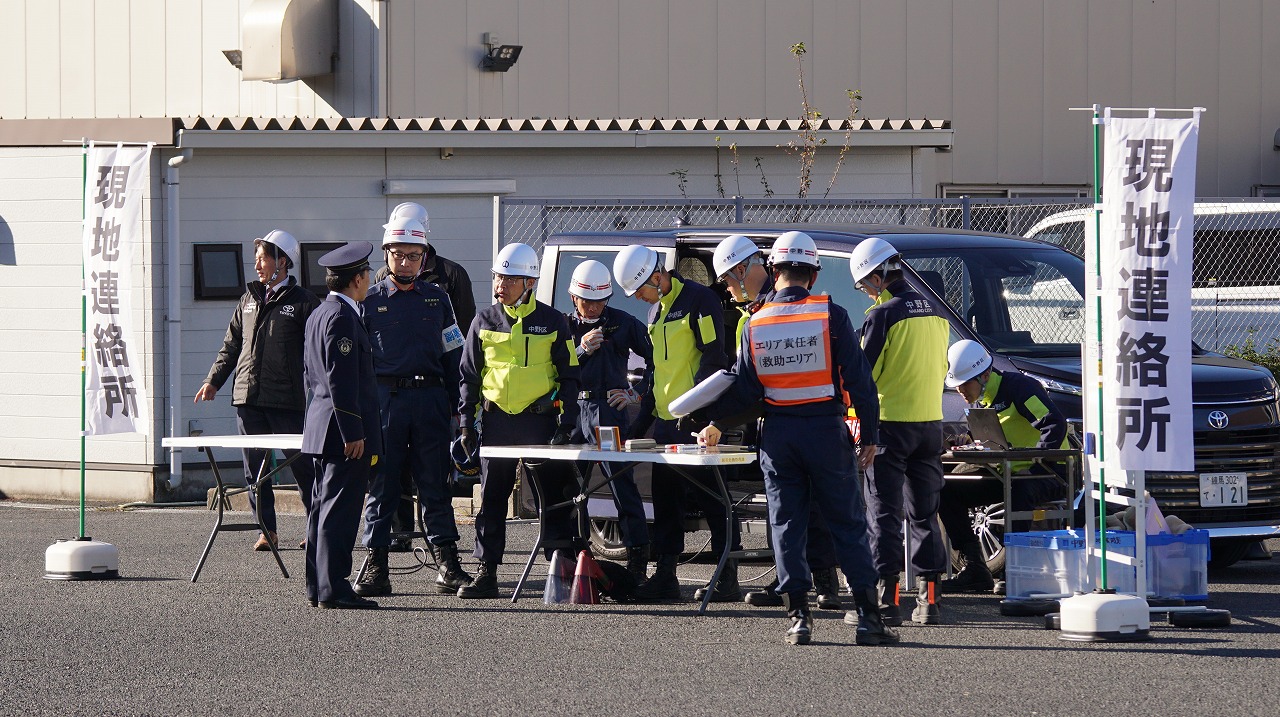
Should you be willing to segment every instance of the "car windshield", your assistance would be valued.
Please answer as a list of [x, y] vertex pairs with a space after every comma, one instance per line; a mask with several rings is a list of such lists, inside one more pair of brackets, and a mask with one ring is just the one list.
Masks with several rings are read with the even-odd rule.
[[1006, 355], [1036, 358], [1080, 356], [1085, 327], [1083, 287], [1084, 267], [1082, 259], [1066, 251], [1050, 248], [977, 248], [949, 247], [944, 250], [908, 252], [904, 254], [905, 261], [924, 283], [941, 295], [958, 317], [992, 350]]

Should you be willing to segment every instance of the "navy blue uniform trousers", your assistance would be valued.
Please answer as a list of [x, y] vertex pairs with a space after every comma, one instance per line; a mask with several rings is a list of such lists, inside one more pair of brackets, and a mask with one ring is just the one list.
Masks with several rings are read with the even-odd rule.
[[902, 524], [905, 515], [912, 542], [911, 564], [917, 573], [939, 573], [945, 570], [947, 560], [938, 522], [939, 496], [945, 482], [941, 461], [943, 438], [941, 422], [898, 422], [880, 421], [879, 438], [884, 450], [875, 460], [867, 482], [867, 507], [871, 541], [877, 569], [882, 576], [896, 576], [904, 569], [903, 529]]
[[[264, 409], [246, 405], [236, 406], [238, 430], [243, 435], [284, 434], [299, 434], [303, 432], [304, 412], [284, 409]], [[311, 460], [303, 456], [289, 465], [297, 485], [304, 510], [309, 510], [315, 478], [315, 470]], [[260, 502], [256, 490], [248, 493], [251, 509], [261, 517], [266, 529], [273, 532], [277, 530], [277, 520], [273, 490], [264, 486]], [[266, 453], [258, 449], [243, 449], [243, 458], [245, 466], [246, 484], [256, 479]], [[299, 452], [294, 450], [284, 450], [287, 459]]]
[[[652, 497], [654, 516], [651, 550], [655, 555], [682, 553], [684, 549], [684, 516], [686, 495], [690, 496], [707, 521], [711, 537], [711, 551], [717, 555], [724, 549], [726, 538], [731, 542], [730, 550], [741, 550], [740, 526], [736, 518], [732, 521], [732, 535], [726, 535], [725, 527], [726, 513], [720, 500], [700, 489], [684, 484], [689, 479], [667, 466], [655, 463], [652, 468]], [[687, 430], [682, 432], [677, 428], [677, 420], [659, 420], [654, 423], [653, 436], [658, 444], [687, 444], [693, 441]], [[695, 469], [688, 472], [691, 477], [714, 493], [719, 492], [711, 469]]]
[[367, 452], [361, 459], [349, 460], [343, 457], [314, 456], [314, 469], [318, 476], [308, 517], [306, 556], [306, 590], [308, 599], [331, 601], [354, 597], [355, 593], [348, 581], [352, 568], [352, 554], [358, 529], [361, 508], [371, 468], [371, 457]]
[[[610, 481], [609, 486], [618, 515], [624, 544], [629, 548], [649, 544], [649, 532], [642, 498], [633, 478], [634, 472], [630, 471]], [[571, 440], [576, 444], [597, 445], [595, 429], [601, 425], [618, 427], [621, 436], [626, 436], [628, 424], [625, 413], [609, 405], [605, 398], [579, 399], [579, 420]], [[584, 461], [579, 463], [584, 482], [589, 481], [595, 463]], [[623, 464], [609, 463], [604, 468], [612, 473], [623, 468]]]
[[760, 461], [764, 477], [771, 532], [771, 541], [778, 573], [780, 594], [807, 592], [812, 587], [810, 553], [813, 543], [810, 535], [811, 511], [816, 510], [825, 521], [836, 558], [854, 591], [874, 588], [878, 577], [868, 540], [868, 528], [855, 456], [846, 424], [841, 416], [801, 416], [771, 414], [766, 416], [760, 438]]
[[[481, 458], [481, 507], [475, 518], [476, 544], [474, 555], [480, 562], [501, 563], [505, 551], [507, 510], [515, 484], [517, 460]], [[512, 415], [499, 410], [485, 410], [481, 417], [482, 446], [546, 445], [555, 432], [557, 416], [553, 414], [534, 414], [528, 412]], [[531, 461], [525, 463], [534, 465], [540, 485], [546, 492], [547, 503], [558, 503], [578, 493], [579, 487], [568, 464], [557, 461]], [[547, 512], [543, 517], [545, 537], [555, 540], [575, 537], [578, 533], [571, 506]]]
[[433, 545], [456, 543], [459, 538], [453, 511], [449, 474], [450, 409], [446, 390], [442, 387], [396, 388], [379, 384], [379, 395], [385, 454], [374, 469], [365, 510], [364, 546], [371, 547], [389, 547], [392, 523], [401, 499], [401, 475], [407, 463], [418, 493], [428, 540]]

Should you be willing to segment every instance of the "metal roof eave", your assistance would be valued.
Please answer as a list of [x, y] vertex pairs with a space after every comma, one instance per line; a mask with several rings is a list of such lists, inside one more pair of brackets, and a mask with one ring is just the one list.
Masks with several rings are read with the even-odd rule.
[[[244, 130], [234, 131], [181, 129], [177, 145], [182, 148], [219, 149], [354, 149], [471, 148], [494, 149], [530, 148], [707, 148], [715, 146], [717, 136], [721, 147], [775, 147], [797, 139], [795, 132], [772, 131], [726, 132], [701, 131], [568, 132], [509, 133], [485, 132], [415, 132], [331, 130], [292, 131], [272, 130]], [[950, 129], [938, 130], [884, 130], [851, 133], [849, 140], [850, 147], [910, 147], [952, 149], [954, 132]], [[827, 140], [827, 146], [843, 146], [844, 132], [818, 132], [818, 138]]]

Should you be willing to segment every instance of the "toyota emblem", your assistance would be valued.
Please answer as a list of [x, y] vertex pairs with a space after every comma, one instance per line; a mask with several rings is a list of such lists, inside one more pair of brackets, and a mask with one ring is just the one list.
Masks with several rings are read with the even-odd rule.
[[1208, 417], [1208, 422], [1211, 427], [1215, 429], [1225, 429], [1229, 422], [1227, 414], [1220, 410], [1213, 410]]

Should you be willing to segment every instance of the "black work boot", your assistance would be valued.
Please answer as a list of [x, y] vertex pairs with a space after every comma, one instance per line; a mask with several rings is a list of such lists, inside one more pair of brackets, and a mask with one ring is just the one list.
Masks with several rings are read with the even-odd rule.
[[456, 594], [460, 588], [472, 582], [472, 576], [465, 572], [460, 565], [456, 543], [447, 543], [440, 545], [430, 545], [432, 556], [436, 563], [438, 574], [436, 581], [437, 592], [441, 594]]
[[655, 572], [649, 579], [637, 586], [635, 593], [635, 597], [638, 602], [655, 602], [665, 600], [681, 600], [680, 586], [676, 573], [679, 555], [675, 554], [661, 554], [657, 556]]
[[899, 626], [903, 623], [899, 605], [900, 601], [899, 574], [881, 576], [877, 584], [877, 590], [878, 608], [884, 624], [890, 626]]
[[[737, 602], [743, 599], [742, 591], [738, 579], [737, 561], [732, 559], [727, 561], [714, 587], [711, 598], [711, 602]], [[697, 589], [694, 595], [695, 600], [702, 601], [706, 595], [707, 590], [712, 586], [708, 585]]]
[[457, 596], [462, 599], [492, 599], [500, 597], [497, 582], [498, 562], [482, 562], [473, 581], [469, 585], [464, 585], [458, 589]]
[[915, 607], [912, 614], [912, 621], [921, 624], [932, 625], [941, 623], [940, 603], [940, 594], [938, 582], [940, 575], [936, 573], [921, 574], [916, 579], [917, 596]]
[[820, 609], [829, 610], [844, 610], [839, 594], [839, 582], [836, 567], [814, 571], [812, 576], [817, 598], [817, 605]]
[[951, 579], [941, 581], [940, 586], [943, 593], [982, 593], [991, 592], [995, 585], [994, 578], [987, 566], [979, 543], [975, 542], [958, 547], [965, 561], [964, 568]]
[[786, 641], [793, 645], [805, 645], [810, 643], [814, 626], [814, 621], [808, 603], [807, 593], [796, 592], [783, 595], [782, 599], [790, 625], [785, 637]]
[[368, 563], [363, 575], [353, 587], [355, 593], [363, 598], [391, 595], [393, 590], [389, 578], [388, 554], [389, 547], [375, 547], [370, 549], [370, 555]]
[[878, 591], [874, 589], [853, 590], [856, 610], [846, 613], [843, 621], [857, 626], [855, 642], [859, 645], [871, 645], [892, 644], [898, 642], [900, 638], [897, 632], [886, 625], [882, 615]]
[[644, 583], [646, 579], [647, 566], [649, 555], [648, 545], [627, 547], [627, 558], [626, 569], [636, 580], [637, 585]]
[[752, 606], [767, 607], [779, 607], [784, 605], [784, 601], [781, 595], [777, 591], [779, 584], [779, 579], [775, 576], [773, 580], [763, 589], [751, 591], [746, 593], [743, 598], [744, 602]]

